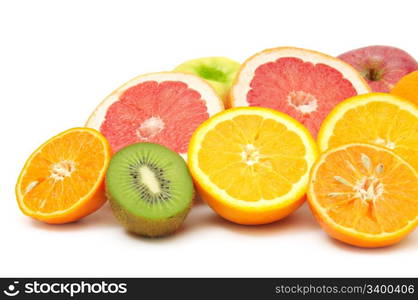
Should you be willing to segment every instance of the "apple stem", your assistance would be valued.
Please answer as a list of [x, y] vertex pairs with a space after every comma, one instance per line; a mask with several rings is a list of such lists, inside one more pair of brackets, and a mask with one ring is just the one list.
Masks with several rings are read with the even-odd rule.
[[371, 81], [377, 81], [381, 79], [381, 72], [375, 69], [371, 68], [371, 70], [370, 68], [366, 74], [366, 78]]

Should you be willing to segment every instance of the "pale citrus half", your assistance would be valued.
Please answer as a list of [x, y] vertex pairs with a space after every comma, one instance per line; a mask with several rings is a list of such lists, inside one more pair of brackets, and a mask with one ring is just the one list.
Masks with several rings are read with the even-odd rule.
[[288, 115], [270, 109], [253, 107], [231, 109], [216, 115], [203, 123], [198, 128], [192, 137], [189, 148], [188, 159], [190, 170], [202, 198], [219, 214], [226, 219], [239, 224], [263, 224], [273, 222], [286, 216], [296, 209], [303, 201], [307, 187], [309, 171], [317, 156], [317, 145], [306, 128]]
[[317, 219], [328, 234], [337, 239], [352, 245], [364, 247], [378, 247], [390, 245], [399, 241], [416, 227], [418, 220], [418, 175], [416, 170], [409, 164], [393, 152], [380, 146], [356, 143], [340, 146], [323, 153], [312, 168], [308, 193], [308, 199], [313, 212]]

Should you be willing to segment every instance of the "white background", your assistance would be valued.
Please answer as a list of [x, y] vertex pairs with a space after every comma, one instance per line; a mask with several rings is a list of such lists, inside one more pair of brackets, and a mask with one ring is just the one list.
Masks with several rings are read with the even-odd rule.
[[240, 61], [265, 48], [288, 45], [309, 48], [335, 55], [358, 47], [376, 44], [386, 44], [400, 47], [418, 57], [416, 1], [261, 1], [102, 1], [15, 1], [1, 1], [0, 8], [0, 87], [1, 91], [0, 220], [0, 276], [283, 276], [418, 276], [418, 231], [398, 245], [382, 249], [358, 249], [332, 240], [322, 231], [305, 206], [286, 219], [271, 225], [256, 227], [238, 226], [223, 220], [203, 204], [195, 205], [180, 233], [171, 237], [153, 240], [139, 238], [126, 233], [115, 221], [108, 206], [75, 224], [52, 226], [33, 221], [19, 211], [14, 194], [14, 186], [21, 168], [33, 150], [51, 136], [71, 127], [82, 126], [96, 105], [117, 86], [139, 74], [170, 69], [188, 59], [207, 56], [227, 56]]

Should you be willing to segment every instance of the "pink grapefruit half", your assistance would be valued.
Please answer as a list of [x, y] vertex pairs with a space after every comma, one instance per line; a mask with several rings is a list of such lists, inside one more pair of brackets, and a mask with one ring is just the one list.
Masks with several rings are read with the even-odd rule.
[[229, 106], [233, 107], [246, 106], [258, 106], [270, 108], [286, 113], [306, 126], [315, 138], [323, 120], [336, 104], [350, 97], [360, 94], [372, 92], [367, 83], [357, 71], [348, 64], [334, 57], [311, 50], [289, 47], [281, 47], [262, 51], [249, 58], [242, 66], [231, 89], [229, 99]]
[[192, 134], [199, 125], [208, 118], [224, 109], [223, 103], [211, 86], [203, 80], [194, 75], [177, 72], [163, 72], [143, 75], [137, 77], [129, 81], [117, 89], [100, 103], [88, 120], [86, 126], [99, 130], [108, 140], [114, 153], [115, 152], [128, 145], [138, 142], [149, 142], [163, 145], [179, 153], [186, 159], [189, 142]]

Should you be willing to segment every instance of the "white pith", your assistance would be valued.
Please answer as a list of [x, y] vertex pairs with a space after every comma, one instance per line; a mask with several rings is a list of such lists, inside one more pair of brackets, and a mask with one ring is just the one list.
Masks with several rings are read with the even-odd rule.
[[308, 50], [288, 47], [267, 50], [257, 54], [248, 60], [240, 71], [236, 82], [232, 88], [232, 95], [233, 101], [232, 106], [237, 107], [244, 106], [248, 106], [247, 95], [251, 88], [250, 84], [255, 75], [255, 71], [259, 66], [269, 62], [273, 62], [284, 57], [291, 57], [298, 58], [304, 61], [313, 63], [314, 65], [320, 63], [327, 65], [341, 72], [344, 78], [350, 81], [358, 94], [369, 93], [370, 89], [357, 71], [346, 63], [340, 60], [323, 54]]
[[158, 116], [152, 116], [144, 121], [139, 127], [137, 130], [137, 134], [139, 138], [146, 140], [153, 137], [163, 130], [165, 126], [165, 124], [163, 120]]
[[260, 156], [259, 150], [252, 144], [249, 144], [245, 145], [241, 154], [241, 155], [243, 162], [250, 166], [254, 165], [255, 164], [259, 162]]
[[332, 192], [327, 195], [331, 197], [344, 195], [359, 199], [362, 201], [363, 205], [368, 205], [370, 201], [373, 206], [376, 203], [384, 192], [384, 186], [379, 177], [384, 170], [384, 165], [380, 163], [373, 167], [370, 157], [363, 153], [361, 153], [361, 163], [366, 171], [362, 174], [355, 169], [351, 162], [347, 162], [348, 167], [350, 168], [358, 174], [359, 178], [357, 178], [356, 182], [351, 182], [343, 177], [337, 175], [333, 177], [336, 181], [351, 188], [353, 192], [340, 193], [342, 192]]
[[[303, 91], [293, 91], [291, 92], [290, 92], [287, 98], [289, 105], [304, 114], [308, 114], [313, 112], [317, 110], [318, 106], [318, 102], [316, 98], [312, 95]], [[302, 104], [295, 104], [295, 100], [299, 100], [296, 102], [303, 101], [306, 103]]]
[[35, 181], [37, 180], [30, 182], [26, 188], [24, 194], [25, 196], [28, 193], [35, 187], [39, 184], [39, 181]]
[[59, 162], [52, 165], [50, 171], [50, 177], [58, 181], [58, 180], [62, 180], [66, 177], [70, 177], [71, 175], [75, 170], [76, 166], [74, 162], [72, 161], [65, 160], [60, 162]]

